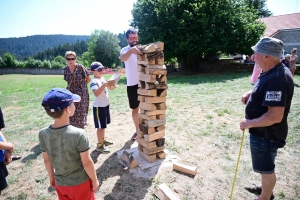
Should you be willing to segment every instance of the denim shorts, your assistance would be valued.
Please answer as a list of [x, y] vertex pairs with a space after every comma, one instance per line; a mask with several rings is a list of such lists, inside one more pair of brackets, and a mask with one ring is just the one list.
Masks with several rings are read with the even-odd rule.
[[261, 138], [254, 136], [250, 134], [250, 146], [252, 161], [253, 170], [258, 173], [265, 174], [270, 174], [274, 173], [275, 165], [275, 159], [277, 155], [277, 151], [279, 147], [280, 148], [284, 147], [285, 143], [285, 140], [269, 139]]

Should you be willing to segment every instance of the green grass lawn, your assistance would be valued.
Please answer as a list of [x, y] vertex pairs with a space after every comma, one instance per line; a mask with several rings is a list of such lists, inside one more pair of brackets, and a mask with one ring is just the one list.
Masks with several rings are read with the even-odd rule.
[[[230, 190], [242, 133], [239, 129], [239, 123], [244, 115], [244, 106], [240, 100], [243, 93], [252, 89], [249, 78], [251, 74], [245, 73], [232, 73], [230, 74], [197, 74], [193, 75], [175, 74], [168, 75], [168, 80], [166, 146], [170, 154], [179, 156], [192, 165], [198, 166], [199, 177], [192, 178], [172, 173], [161, 175], [148, 183], [148, 193], [136, 199], [155, 199], [153, 192], [154, 186], [163, 182], [167, 183], [169, 187], [178, 192], [182, 199], [229, 199]], [[6, 127], [3, 132], [8, 140], [16, 144], [16, 153], [26, 155], [26, 159], [8, 167], [10, 173], [8, 180], [10, 185], [20, 184], [20, 188], [25, 186], [19, 183], [23, 175], [37, 165], [41, 166], [35, 169], [28, 178], [34, 179], [31, 190], [13, 190], [9, 188], [3, 192], [6, 199], [53, 199], [52, 193], [47, 193], [48, 183], [48, 177], [41, 158], [41, 153], [38, 147], [38, 133], [41, 128], [49, 125], [52, 121], [45, 113], [41, 103], [44, 94], [54, 87], [66, 88], [66, 83], [61, 75], [0, 75], [0, 105], [4, 113]], [[275, 192], [276, 197], [283, 199], [300, 199], [300, 186], [297, 180], [300, 178], [299, 163], [300, 140], [299, 136], [300, 126], [300, 76], [295, 75], [295, 92], [288, 120], [289, 124], [289, 133], [286, 146], [279, 155], [277, 166], [279, 173], [278, 187]], [[109, 93], [112, 112], [116, 115], [120, 115], [124, 113], [130, 113], [128, 106], [126, 91], [126, 81], [123, 74], [117, 88]], [[248, 134], [246, 134], [245, 141], [236, 188], [241, 188], [251, 180], [259, 180], [258, 176], [252, 173], [249, 150]], [[247, 199], [255, 197], [238, 190], [235, 194], [235, 199]], [[90, 90], [90, 112], [93, 104], [93, 96]], [[121, 126], [122, 122], [113, 122], [115, 126]], [[122, 199], [131, 199], [128, 195]], [[104, 75], [108, 79], [112, 75]], [[130, 115], [127, 123], [131, 123]], [[213, 191], [209, 191], [211, 187], [215, 187]], [[285, 172], [286, 167], [290, 170]]]

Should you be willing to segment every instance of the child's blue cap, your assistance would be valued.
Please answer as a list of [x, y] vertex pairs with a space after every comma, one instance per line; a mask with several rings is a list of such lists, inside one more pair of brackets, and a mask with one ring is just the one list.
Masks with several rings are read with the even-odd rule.
[[91, 71], [103, 71], [101, 70], [105, 67], [99, 62], [93, 62], [90, 66]]
[[46, 111], [55, 112], [60, 111], [69, 106], [73, 101], [75, 102], [79, 102], [81, 99], [82, 98], [78, 95], [72, 93], [68, 90], [63, 88], [54, 88], [47, 92], [43, 99], [42, 104]]

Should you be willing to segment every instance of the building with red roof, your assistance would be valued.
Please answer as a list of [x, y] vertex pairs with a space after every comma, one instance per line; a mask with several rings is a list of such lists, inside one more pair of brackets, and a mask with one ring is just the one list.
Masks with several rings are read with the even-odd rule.
[[265, 36], [273, 37], [282, 40], [284, 44], [284, 48], [286, 52], [286, 53], [290, 53], [293, 48], [297, 48], [299, 52], [300, 50], [300, 13], [292, 13], [294, 14], [289, 14], [276, 16], [272, 16], [259, 19], [262, 21], [266, 24], [266, 29], [264, 35]]

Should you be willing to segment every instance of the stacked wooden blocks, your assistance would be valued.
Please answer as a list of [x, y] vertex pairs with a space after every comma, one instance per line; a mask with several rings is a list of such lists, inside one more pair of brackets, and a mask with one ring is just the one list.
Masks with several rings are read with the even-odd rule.
[[140, 51], [144, 52], [143, 56], [138, 56], [139, 73], [139, 87], [138, 91], [140, 104], [140, 112], [138, 116], [139, 120], [139, 129], [137, 138], [139, 153], [143, 158], [150, 162], [154, 162], [158, 156], [158, 158], [165, 158], [166, 154], [164, 153], [165, 145], [165, 138], [166, 110], [167, 83], [166, 85], [167, 77], [166, 78], [167, 70], [164, 64], [164, 56], [163, 52], [164, 44], [163, 42], [158, 42], [145, 45], [139, 47]]

